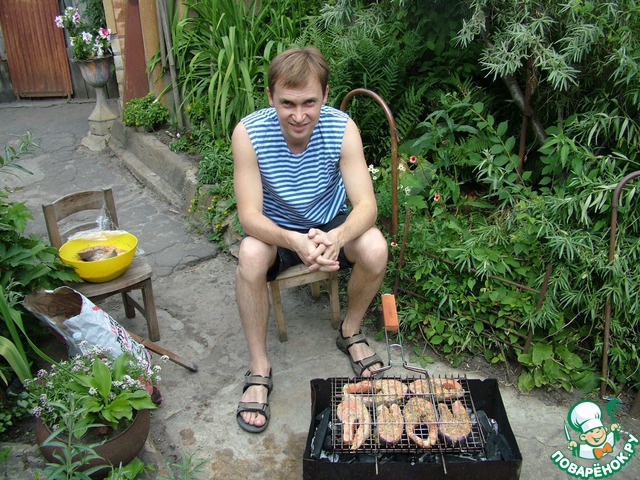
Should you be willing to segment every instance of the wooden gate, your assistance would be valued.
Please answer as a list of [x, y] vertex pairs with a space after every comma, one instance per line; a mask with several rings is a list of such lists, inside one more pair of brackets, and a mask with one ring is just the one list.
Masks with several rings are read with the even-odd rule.
[[57, 0], [0, 0], [0, 22], [6, 49], [8, 66], [15, 95], [19, 99], [23, 97], [72, 97], [72, 84], [63, 30], [57, 28], [54, 23], [54, 17], [60, 14]]

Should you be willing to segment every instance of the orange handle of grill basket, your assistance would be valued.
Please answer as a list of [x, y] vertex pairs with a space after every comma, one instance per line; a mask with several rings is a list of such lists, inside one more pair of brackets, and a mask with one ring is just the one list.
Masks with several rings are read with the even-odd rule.
[[381, 297], [382, 303], [382, 307], [384, 323], [385, 327], [387, 331], [399, 331], [399, 325], [396, 306], [395, 297], [393, 294], [383, 294]]

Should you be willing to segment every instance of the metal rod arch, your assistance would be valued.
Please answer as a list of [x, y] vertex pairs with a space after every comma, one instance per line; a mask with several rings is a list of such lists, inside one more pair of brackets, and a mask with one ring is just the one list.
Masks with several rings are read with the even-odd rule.
[[[615, 255], [617, 228], [618, 208], [621, 192], [625, 185], [632, 180], [640, 176], [640, 170], [631, 173], [624, 177], [615, 188], [612, 199], [612, 207], [609, 248], [608, 258], [609, 262], [613, 262]], [[600, 389], [600, 396], [603, 397], [606, 392], [606, 384], [609, 376], [608, 365], [608, 360], [612, 307], [612, 295], [610, 294], [606, 301], [605, 308], [603, 342], [602, 369], [602, 379]], [[636, 395], [631, 411], [631, 416], [635, 418], [640, 412], [640, 390]]]
[[398, 225], [398, 191], [398, 134], [396, 124], [392, 112], [388, 105], [380, 95], [370, 90], [362, 88], [358, 88], [353, 90], [346, 94], [340, 106], [340, 110], [345, 111], [347, 105], [351, 98], [358, 94], [362, 94], [373, 98], [383, 109], [389, 124], [391, 143], [392, 173], [392, 223], [391, 232], [392, 240], [396, 240]]

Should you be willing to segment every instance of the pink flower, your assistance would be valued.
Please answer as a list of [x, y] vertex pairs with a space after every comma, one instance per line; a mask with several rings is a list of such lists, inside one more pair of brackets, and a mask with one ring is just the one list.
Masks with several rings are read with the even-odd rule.
[[441, 199], [440, 193], [439, 195], [438, 193], [434, 195], [433, 199], [436, 203], [437, 202]]
[[55, 19], [55, 24], [57, 28], [64, 28], [64, 22], [62, 16], [56, 16]]
[[101, 38], [105, 38], [105, 39], [109, 38], [111, 31], [110, 33], [110, 29], [106, 28], [99, 28], [98, 30], [98, 34]]
[[396, 247], [398, 246], [397, 242], [392, 241], [391, 244], [390, 242], [391, 247]]
[[417, 161], [417, 157], [415, 155], [411, 155], [409, 158], [409, 161], [411, 164], [415, 164]]

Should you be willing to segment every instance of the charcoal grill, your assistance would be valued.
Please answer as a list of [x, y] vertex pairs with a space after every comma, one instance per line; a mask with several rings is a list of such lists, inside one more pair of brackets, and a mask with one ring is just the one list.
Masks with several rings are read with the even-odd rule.
[[[397, 318], [393, 296], [383, 295], [383, 309], [389, 364], [376, 372], [380, 374], [399, 364], [391, 359], [391, 348], [400, 348], [401, 367], [412, 373], [406, 376], [377, 376], [373, 379], [339, 377], [311, 380], [312, 418], [303, 459], [303, 476], [304, 480], [367, 479], [373, 476], [387, 480], [427, 477], [431, 480], [519, 480], [522, 458], [510, 425], [495, 379], [479, 380], [462, 377], [448, 377], [432, 376], [424, 369], [407, 365], [401, 343], [391, 345], [387, 332], [397, 330]], [[415, 395], [430, 402], [435, 413], [435, 427], [439, 433], [436, 442], [426, 447], [418, 446], [407, 434], [406, 423], [398, 441], [388, 443], [380, 439], [377, 432], [377, 405], [395, 403], [402, 407]], [[344, 428], [337, 412], [340, 403], [352, 394], [353, 390], [357, 391], [357, 397], [366, 403], [368, 411], [368, 435], [360, 442], [355, 443], [344, 436]], [[443, 428], [453, 424], [439, 415], [439, 403], [451, 409], [455, 401], [460, 401], [468, 415], [471, 428], [467, 435], [453, 441], [442, 434]], [[381, 378], [398, 381], [408, 388], [401, 398], [390, 399], [375, 393], [374, 383]], [[444, 380], [459, 384], [455, 393], [438, 391], [437, 384]], [[430, 385], [428, 392], [412, 392], [408, 386], [418, 379]], [[432, 425], [419, 424], [414, 427], [418, 437], [427, 438]], [[344, 390], [357, 384], [361, 386], [371, 384], [371, 388]]]

